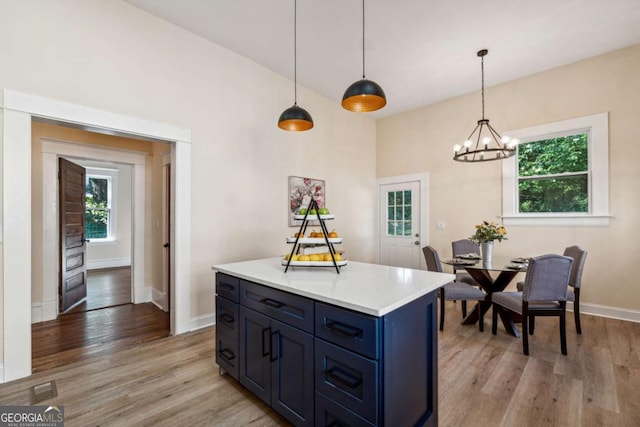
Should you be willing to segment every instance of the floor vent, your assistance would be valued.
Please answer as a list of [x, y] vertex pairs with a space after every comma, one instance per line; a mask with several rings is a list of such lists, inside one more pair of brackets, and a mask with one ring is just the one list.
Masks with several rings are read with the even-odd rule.
[[52, 398], [58, 396], [55, 380], [54, 380], [41, 384], [33, 386], [30, 390], [31, 400], [31, 404], [33, 405]]

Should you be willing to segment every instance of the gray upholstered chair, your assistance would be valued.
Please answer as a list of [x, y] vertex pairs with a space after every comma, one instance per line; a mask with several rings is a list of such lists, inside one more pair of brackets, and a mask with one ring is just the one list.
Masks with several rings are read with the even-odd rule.
[[565, 249], [563, 255], [571, 257], [574, 260], [569, 281], [569, 286], [567, 298], [568, 301], [573, 301], [574, 319], [577, 333], [581, 335], [580, 312], [579, 302], [580, 298], [581, 280], [586, 258], [588, 252], [577, 246], [570, 246]]
[[[585, 262], [588, 252], [575, 245], [565, 248], [563, 255], [571, 257], [574, 261], [572, 265], [571, 275], [569, 281], [569, 286], [567, 300], [574, 302], [574, 317], [577, 333], [581, 334], [580, 312], [580, 308], [579, 304], [580, 296], [581, 280]], [[524, 282], [517, 282], [517, 291], [523, 291]], [[530, 324], [530, 331], [532, 331], [534, 326], [534, 320]]]
[[[480, 248], [478, 244], [468, 239], [460, 239], [462, 240], [452, 241], [452, 251], [453, 257], [457, 257], [463, 255], [471, 253], [480, 254]], [[463, 270], [458, 269], [454, 265], [453, 270], [454, 274], [456, 274], [456, 282], [464, 282], [474, 286], [478, 286], [477, 282], [467, 273]]]
[[[445, 301], [455, 301], [459, 300], [465, 302], [469, 300], [478, 301], [485, 299], [486, 294], [477, 288], [466, 283], [458, 282], [450, 282], [439, 288], [440, 306], [440, 331], [443, 331], [444, 323], [445, 305]], [[428, 271], [441, 272], [443, 271], [439, 256], [436, 250], [430, 246], [425, 246], [423, 249]], [[484, 323], [481, 309], [480, 311], [479, 326], [480, 331], [484, 331]], [[463, 313], [464, 318], [467, 313]]]
[[571, 257], [559, 255], [544, 255], [530, 260], [522, 292], [497, 292], [492, 294], [493, 311], [492, 316], [492, 335], [497, 333], [497, 315], [499, 306], [522, 316], [522, 327], [523, 351], [524, 355], [529, 355], [528, 342], [529, 331], [528, 322], [530, 317], [541, 316], [558, 316], [560, 320], [560, 328], [561, 350], [563, 355], [567, 355], [566, 340], [566, 310], [567, 290], [573, 261]]

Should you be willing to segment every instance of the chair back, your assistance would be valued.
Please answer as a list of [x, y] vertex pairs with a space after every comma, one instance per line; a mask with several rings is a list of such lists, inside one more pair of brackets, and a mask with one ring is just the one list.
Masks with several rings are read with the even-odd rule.
[[573, 262], [572, 258], [560, 255], [550, 254], [532, 258], [529, 262], [524, 284], [523, 295], [523, 301], [566, 301], [567, 297], [567, 288]]
[[423, 253], [425, 257], [426, 262], [428, 271], [437, 272], [443, 272], [442, 264], [441, 264], [439, 256], [436, 250], [430, 246], [424, 246], [423, 249]]
[[465, 254], [471, 253], [480, 254], [480, 249], [479, 244], [472, 241], [468, 239], [463, 239], [452, 242], [452, 253], [454, 257]]
[[569, 281], [569, 285], [575, 288], [581, 288], [581, 279], [586, 258], [588, 252], [582, 249], [578, 246], [573, 246], [567, 247], [564, 251], [563, 255], [573, 258], [573, 263], [570, 277]]

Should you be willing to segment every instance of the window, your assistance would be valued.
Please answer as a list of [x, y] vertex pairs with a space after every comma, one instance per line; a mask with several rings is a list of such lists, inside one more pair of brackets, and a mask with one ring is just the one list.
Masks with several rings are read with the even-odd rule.
[[608, 225], [608, 118], [607, 113], [593, 115], [504, 133], [523, 141], [519, 144], [517, 155], [503, 161], [503, 217], [505, 225]]
[[518, 213], [589, 212], [589, 184], [588, 146], [589, 132], [582, 133], [555, 137], [547, 139], [520, 144], [517, 149], [518, 195]]
[[389, 191], [387, 194], [387, 236], [412, 236], [412, 207], [411, 190], [403, 190], [401, 191]]
[[93, 175], [88, 173], [86, 179], [86, 208], [85, 212], [86, 218], [86, 233], [87, 239], [113, 239], [112, 202], [112, 178], [109, 176]]

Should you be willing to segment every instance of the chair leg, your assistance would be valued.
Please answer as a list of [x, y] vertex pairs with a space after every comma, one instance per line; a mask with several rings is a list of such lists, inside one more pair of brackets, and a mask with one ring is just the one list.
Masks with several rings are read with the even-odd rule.
[[580, 295], [580, 288], [574, 288], [575, 301], [574, 302], [574, 316], [576, 328], [578, 334], [581, 334], [580, 313], [579, 303]]
[[566, 333], [566, 320], [565, 311], [564, 308], [560, 315], [560, 331], [561, 347], [561, 351], [563, 355], [567, 355]]
[[441, 289], [440, 298], [440, 331], [443, 331], [444, 324], [445, 308], [444, 290]]
[[529, 336], [528, 329], [528, 322], [530, 318], [531, 317], [527, 314], [523, 313], [522, 316], [523, 325], [522, 326], [522, 334], [521, 332], [523, 343], [523, 352], [525, 355], [529, 355], [528, 336]]
[[492, 334], [495, 335], [497, 334], [497, 311], [496, 304], [493, 304], [492, 311]]
[[535, 316], [530, 316], [529, 319], [529, 334], [532, 335], [534, 334], [535, 326]]
[[479, 323], [479, 329], [482, 333], [484, 330], [484, 318], [480, 304], [480, 302], [478, 302], [477, 309], [478, 309]]
[[461, 302], [462, 312], [463, 320], [467, 315], [467, 302], [468, 301], [464, 300], [462, 301]]

